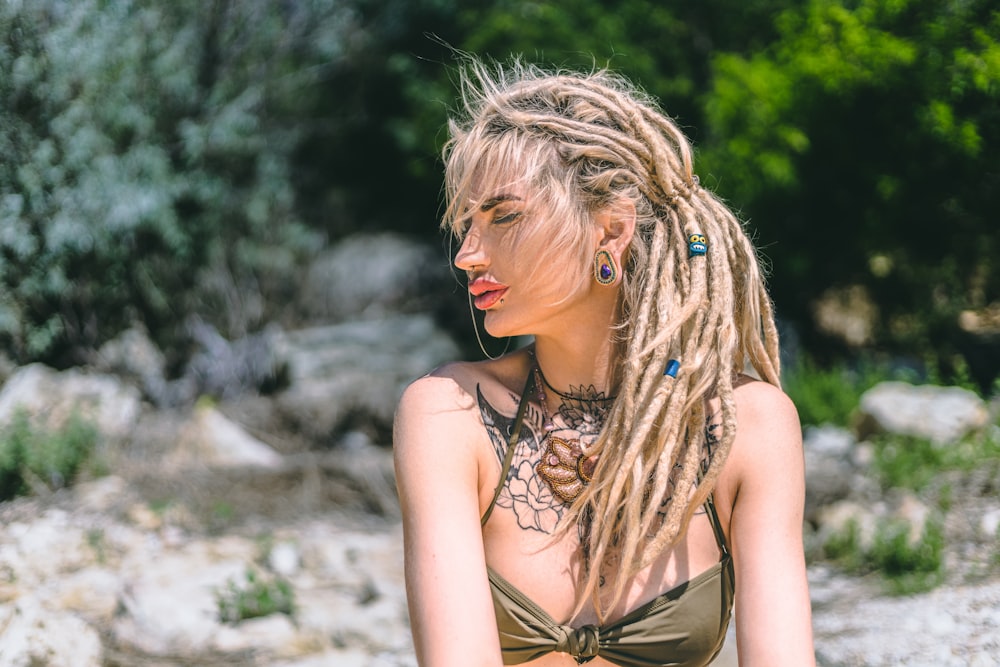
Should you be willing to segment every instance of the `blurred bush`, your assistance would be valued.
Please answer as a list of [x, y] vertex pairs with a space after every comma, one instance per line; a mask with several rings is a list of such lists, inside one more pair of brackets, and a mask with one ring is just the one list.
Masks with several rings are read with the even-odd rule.
[[50, 491], [69, 486], [91, 457], [97, 445], [97, 430], [93, 424], [76, 413], [72, 414], [64, 425], [52, 431], [35, 424], [26, 411], [17, 411], [10, 422], [0, 428], [0, 502], [33, 491]]
[[440, 151], [447, 111], [455, 105], [454, 59], [461, 49], [502, 60], [517, 52], [530, 61], [577, 68], [610, 67], [630, 77], [656, 97], [696, 142], [701, 181], [735, 203], [774, 272], [772, 287], [780, 315], [798, 329], [804, 349], [823, 363], [854, 346], [815, 327], [816, 301], [824, 294], [860, 294], [873, 306], [862, 345], [895, 355], [932, 362], [945, 380], [961, 366], [984, 388], [1000, 368], [1000, 276], [994, 264], [1000, 241], [992, 215], [1000, 203], [1000, 177], [995, 156], [1000, 126], [1000, 16], [991, 0], [809, 0], [600, 1], [330, 0], [278, 3], [262, 0], [156, 3], [149, 0], [40, 0], [0, 3], [0, 298], [0, 341], [18, 360], [70, 365], [135, 320], [146, 324], [175, 366], [186, 357], [183, 321], [197, 313], [231, 339], [273, 321], [294, 321], [292, 293], [310, 258], [327, 243], [359, 230], [391, 229], [433, 240], [440, 206]]
[[877, 307], [873, 324], [874, 344], [897, 354], [932, 360], [947, 380], [966, 363], [982, 390], [1000, 370], [1000, 327], [986, 323], [1000, 304], [1000, 237], [994, 212], [1000, 204], [1000, 10], [989, 0], [812, 0], [776, 16], [777, 38], [754, 54], [718, 52], [713, 57], [714, 79], [704, 102], [709, 133], [703, 157], [721, 192], [740, 204], [759, 232], [759, 242], [774, 265], [773, 292], [781, 314], [800, 323], [806, 347], [816, 349], [831, 342], [810, 326], [815, 299], [823, 292], [861, 287]]

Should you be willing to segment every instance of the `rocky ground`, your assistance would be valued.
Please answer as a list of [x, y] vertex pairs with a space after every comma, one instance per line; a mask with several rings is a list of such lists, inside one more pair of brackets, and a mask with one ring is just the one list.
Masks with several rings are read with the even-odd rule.
[[[361, 443], [350, 456], [363, 475], [347, 476], [336, 456], [266, 473], [161, 475], [135, 466], [121, 475], [106, 476], [51, 495], [4, 503], [0, 510], [0, 666], [29, 665], [88, 667], [265, 665], [271, 667], [390, 667], [415, 665], [408, 629], [402, 574], [401, 530], [393, 512], [365, 506], [364, 497], [386, 493], [391, 467], [386, 450]], [[878, 577], [852, 577], [820, 562], [809, 567], [817, 654], [820, 665], [995, 665], [1000, 651], [1000, 574], [988, 562], [961, 561], [962, 547], [953, 545], [950, 581], [928, 593], [904, 597], [888, 595]], [[291, 583], [295, 598], [294, 617], [278, 613], [232, 625], [219, 623], [217, 602], [231, 584], [244, 585], [246, 571], [255, 571], [261, 580], [280, 577]], [[736, 665], [732, 636], [716, 665]]]
[[[17, 369], [0, 359], [0, 425], [8, 425], [20, 409], [29, 412], [37, 428], [55, 429], [77, 410], [95, 423], [99, 436], [95, 461], [75, 484], [63, 489], [65, 480], [26, 479], [33, 495], [0, 503], [0, 667], [209, 667], [238, 665], [277, 667], [413, 667], [402, 575], [402, 544], [389, 447], [391, 413], [403, 384], [460, 352], [453, 340], [422, 312], [431, 306], [398, 289], [429, 262], [418, 252], [380, 258], [395, 246], [384, 239], [361, 239], [339, 246], [315, 271], [314, 317], [324, 324], [285, 333], [272, 329], [252, 339], [231, 342], [196, 322], [191, 335], [200, 349], [180, 378], [166, 379], [164, 358], [142, 331], [130, 330], [100, 350], [91, 367], [58, 372], [36, 365]], [[965, 390], [883, 383], [864, 397], [854, 429], [810, 428], [804, 433], [807, 476], [806, 537], [818, 663], [824, 667], [1000, 665], [1000, 458], [937, 477], [928, 493], [884, 489], [873, 479], [871, 434], [883, 432], [926, 438], [940, 448], [966, 448], [969, 436], [1000, 440], [1000, 403], [989, 405]], [[920, 594], [893, 596], [881, 577], [847, 572], [822, 559], [823, 542], [854, 521], [865, 544], [882, 521], [902, 521], [918, 535], [931, 516], [943, 522], [944, 573], [938, 586]], [[715, 667], [736, 666], [733, 633]], [[393, 267], [400, 275], [367, 276], [366, 267]], [[356, 303], [329, 295], [356, 295]]]

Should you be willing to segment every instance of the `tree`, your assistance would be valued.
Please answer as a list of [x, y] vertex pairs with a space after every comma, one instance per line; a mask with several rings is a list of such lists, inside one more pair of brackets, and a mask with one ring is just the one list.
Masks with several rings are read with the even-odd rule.
[[705, 104], [710, 134], [704, 162], [723, 194], [743, 204], [774, 267], [773, 289], [780, 313], [800, 323], [808, 336], [812, 301], [827, 288], [862, 285], [878, 306], [878, 340], [887, 349], [948, 361], [959, 350], [976, 364], [980, 361], [959, 326], [960, 313], [1000, 302], [1000, 274], [995, 270], [1000, 241], [992, 213], [1000, 203], [1000, 163], [996, 157], [1000, 128], [1000, 12], [987, 0], [940, 2], [925, 0], [811, 0], [803, 9], [788, 9], [777, 17], [778, 39], [755, 54], [718, 53], [713, 60], [715, 79]]

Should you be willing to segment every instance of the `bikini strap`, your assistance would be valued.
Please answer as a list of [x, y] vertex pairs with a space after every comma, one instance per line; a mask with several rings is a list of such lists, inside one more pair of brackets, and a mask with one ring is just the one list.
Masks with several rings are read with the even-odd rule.
[[726, 545], [725, 536], [714, 503], [713, 495], [710, 494], [706, 499], [705, 503], [705, 507], [719, 547], [724, 554], [728, 554], [728, 549]]
[[513, 426], [511, 430], [504, 462], [496, 489], [490, 505], [481, 519], [481, 526], [485, 526], [504, 486], [511, 467], [514, 454], [519, 438], [522, 425], [534, 384], [534, 373], [529, 372], [527, 380], [521, 397]]

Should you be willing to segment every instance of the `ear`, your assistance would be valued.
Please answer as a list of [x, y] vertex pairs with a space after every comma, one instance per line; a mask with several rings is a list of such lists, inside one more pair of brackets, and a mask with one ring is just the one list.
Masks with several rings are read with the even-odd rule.
[[594, 217], [596, 249], [601, 248], [608, 250], [621, 267], [623, 258], [635, 232], [636, 218], [636, 212], [634, 204], [629, 199], [621, 198], [597, 212]]

